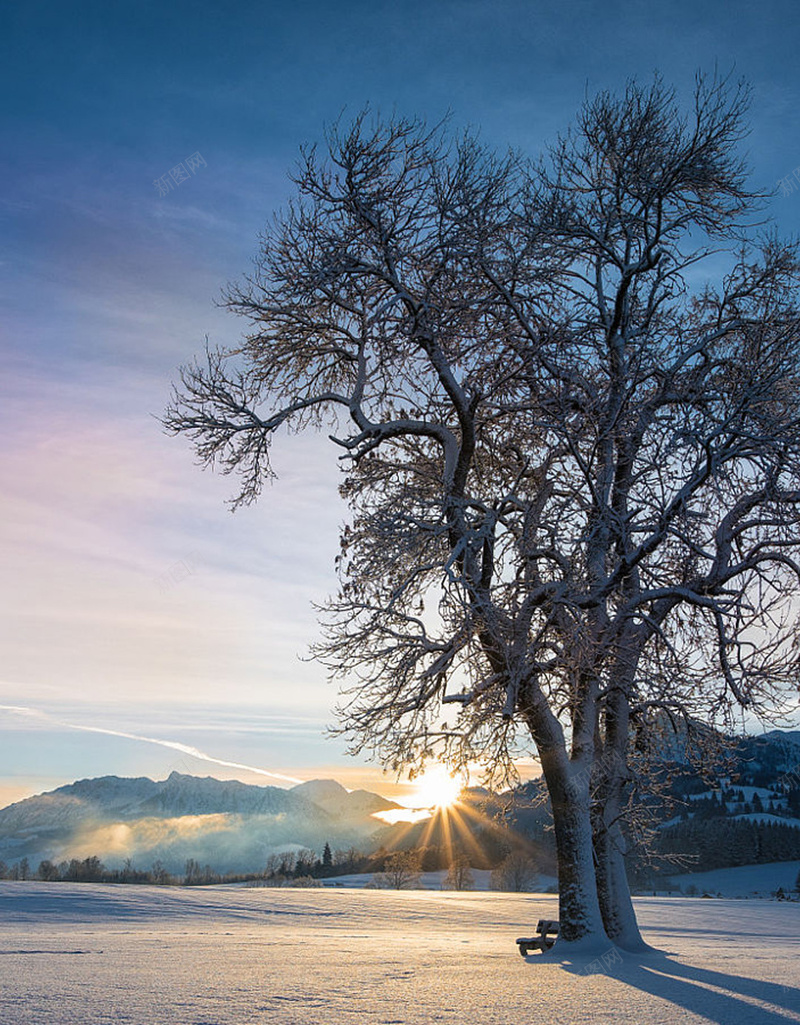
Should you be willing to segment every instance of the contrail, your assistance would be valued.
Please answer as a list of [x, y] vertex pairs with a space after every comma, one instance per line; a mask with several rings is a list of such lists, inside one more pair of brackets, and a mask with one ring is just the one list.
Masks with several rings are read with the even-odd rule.
[[296, 784], [305, 782], [297, 778], [241, 763], [216, 758], [194, 747], [179, 742], [154, 738], [127, 732], [66, 722], [36, 709], [22, 706], [0, 705], [0, 711], [7, 711], [40, 718], [57, 725], [71, 729], [114, 736], [141, 742], [153, 744], [172, 749], [210, 763], [242, 770]]

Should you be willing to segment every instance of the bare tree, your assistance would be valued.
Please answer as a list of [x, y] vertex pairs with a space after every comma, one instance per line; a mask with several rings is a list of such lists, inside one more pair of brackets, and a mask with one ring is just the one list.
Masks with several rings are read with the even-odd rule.
[[442, 885], [444, 889], [460, 891], [471, 890], [475, 889], [475, 882], [469, 861], [464, 852], [457, 849], [453, 851], [448, 871]]
[[[193, 438], [203, 461], [243, 475], [238, 502], [252, 501], [272, 474], [268, 451], [277, 429], [328, 426], [347, 472], [342, 489], [354, 512], [341, 538], [339, 596], [329, 604], [320, 656], [345, 684], [341, 722], [356, 751], [368, 750], [396, 768], [437, 756], [459, 765], [480, 757], [493, 777], [510, 779], [519, 746], [534, 742], [551, 796], [559, 867], [561, 942], [641, 944], [626, 880], [621, 822], [631, 792], [631, 737], [645, 747], [648, 724], [656, 713], [723, 721], [735, 705], [769, 717], [794, 675], [798, 448], [796, 261], [794, 250], [770, 237], [752, 246], [741, 223], [756, 204], [736, 155], [746, 104], [743, 89], [699, 79], [692, 113], [684, 119], [661, 81], [587, 103], [574, 130], [534, 167], [515, 157], [497, 158], [468, 136], [454, 141], [411, 120], [370, 123], [367, 114], [329, 136], [329, 160], [306, 152], [297, 175], [298, 199], [265, 235], [255, 275], [226, 295], [227, 306], [251, 320], [252, 332], [234, 352], [209, 352], [204, 363], [186, 368], [165, 424]], [[716, 290], [702, 275], [725, 259], [727, 271]]]
[[389, 889], [410, 889], [419, 888], [421, 875], [421, 856], [419, 851], [397, 851], [387, 856], [385, 860], [383, 870], [373, 874], [370, 886], [374, 888]]
[[524, 851], [519, 850], [509, 853], [499, 866], [492, 871], [490, 878], [490, 889], [508, 892], [529, 892], [538, 886], [539, 876], [536, 864]]
[[[747, 244], [739, 223], [759, 198], [747, 193], [733, 146], [742, 133], [743, 94], [700, 82], [692, 118], [684, 122], [659, 82], [648, 93], [632, 86], [622, 101], [603, 95], [583, 111], [577, 136], [559, 144], [554, 173], [543, 170], [537, 186], [560, 199], [552, 235], [567, 255], [560, 322], [568, 324], [569, 346], [542, 345], [541, 328], [517, 301], [530, 343], [528, 360], [536, 429], [551, 432], [564, 448], [547, 472], [561, 526], [550, 520], [554, 554], [579, 577], [561, 573], [569, 613], [555, 633], [572, 648], [570, 671], [586, 681], [564, 694], [584, 707], [572, 722], [580, 723], [593, 750], [594, 841], [599, 899], [608, 936], [625, 946], [640, 945], [624, 870], [624, 842], [620, 825], [632, 779], [628, 754], [633, 731], [644, 749], [656, 718], [664, 713], [726, 724], [737, 705], [767, 719], [783, 706], [782, 694], [796, 682], [794, 597], [798, 580], [798, 332], [796, 251], [767, 236], [758, 249]], [[689, 292], [688, 276], [724, 245], [736, 246], [721, 287]], [[510, 303], [515, 291], [503, 284]]]

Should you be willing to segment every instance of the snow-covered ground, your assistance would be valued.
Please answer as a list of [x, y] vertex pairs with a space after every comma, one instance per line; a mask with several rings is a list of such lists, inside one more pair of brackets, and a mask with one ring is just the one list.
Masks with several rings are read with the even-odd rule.
[[[368, 873], [336, 876], [321, 880], [322, 885], [329, 887], [369, 888], [373, 877]], [[421, 873], [419, 884], [415, 889], [438, 890], [446, 889], [446, 870]], [[472, 889], [485, 891], [490, 889], [490, 882], [491, 872], [487, 870], [472, 869], [473, 884]], [[557, 877], [539, 874], [536, 881], [535, 889], [539, 892], [557, 892]]]
[[[755, 865], [748, 865], [702, 872], [688, 873], [672, 876], [671, 881], [674, 887], [686, 893], [689, 887], [694, 887], [693, 892], [700, 894], [706, 893], [728, 897], [771, 897], [780, 887], [788, 894], [794, 894], [796, 881], [800, 872], [800, 861], [790, 861]], [[798, 911], [798, 923], [800, 927], [800, 905]]]
[[659, 897], [636, 900], [640, 921], [655, 952], [637, 955], [607, 951], [593, 962], [557, 954], [519, 957], [514, 939], [530, 932], [538, 917], [557, 917], [557, 897], [544, 895], [336, 889], [285, 890], [214, 887], [192, 889], [2, 882], [0, 886], [0, 1021], [5, 1025], [101, 1025], [428, 1025], [443, 1022], [472, 1025], [542, 1022], [552, 1025], [619, 1023], [634, 1025], [783, 1025], [800, 1021], [800, 904]]

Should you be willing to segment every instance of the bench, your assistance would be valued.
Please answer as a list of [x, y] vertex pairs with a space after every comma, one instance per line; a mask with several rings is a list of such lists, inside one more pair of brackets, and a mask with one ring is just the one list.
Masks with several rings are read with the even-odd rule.
[[523, 957], [527, 955], [529, 951], [538, 949], [544, 952], [550, 949], [555, 943], [555, 939], [559, 931], [559, 922], [552, 920], [539, 920], [536, 927], [537, 935], [531, 938], [518, 938], [516, 942]]

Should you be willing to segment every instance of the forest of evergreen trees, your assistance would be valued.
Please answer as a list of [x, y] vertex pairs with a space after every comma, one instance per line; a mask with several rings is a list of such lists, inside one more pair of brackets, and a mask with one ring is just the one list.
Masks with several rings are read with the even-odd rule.
[[[654, 853], [657, 857], [682, 859], [685, 865], [684, 871], [714, 869], [784, 861], [800, 860], [800, 829], [787, 824], [718, 817], [714, 818], [695, 818], [672, 825], [659, 832]], [[673, 871], [676, 862], [672, 861]]]

